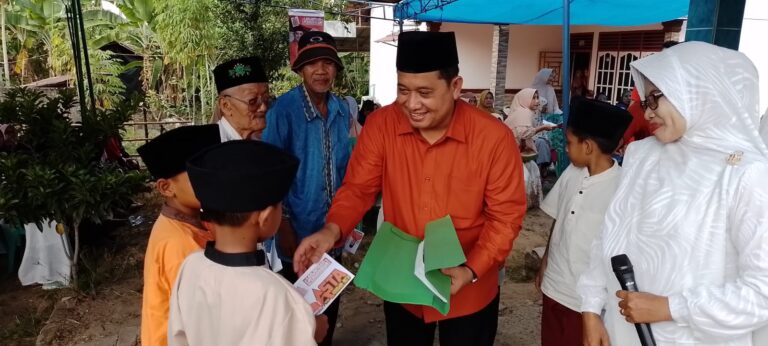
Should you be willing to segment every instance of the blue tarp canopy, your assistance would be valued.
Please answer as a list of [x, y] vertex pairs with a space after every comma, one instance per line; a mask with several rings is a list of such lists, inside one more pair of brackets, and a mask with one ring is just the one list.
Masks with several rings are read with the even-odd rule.
[[[563, 0], [403, 0], [395, 7], [395, 18], [425, 21], [469, 23], [543, 25], [563, 25]], [[634, 26], [657, 23], [687, 16], [690, 0], [570, 0], [570, 25]]]

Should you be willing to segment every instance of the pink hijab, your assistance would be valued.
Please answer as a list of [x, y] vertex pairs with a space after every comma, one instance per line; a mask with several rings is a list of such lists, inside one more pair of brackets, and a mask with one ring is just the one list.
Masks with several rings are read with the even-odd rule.
[[532, 126], [533, 122], [534, 112], [530, 108], [531, 103], [537, 90], [532, 88], [525, 88], [516, 94], [510, 106], [510, 113], [505, 123], [511, 128], [522, 126]]
[[516, 94], [510, 106], [510, 113], [505, 123], [513, 132], [522, 152], [535, 152], [535, 146], [532, 138], [535, 133], [533, 126], [533, 118], [535, 115], [534, 111], [530, 109], [530, 105], [537, 90], [532, 88], [526, 88]]

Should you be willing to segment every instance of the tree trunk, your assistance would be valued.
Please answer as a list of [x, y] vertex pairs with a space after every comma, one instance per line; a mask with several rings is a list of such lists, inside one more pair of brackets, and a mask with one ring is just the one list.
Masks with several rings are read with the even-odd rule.
[[80, 222], [76, 220], [73, 224], [73, 229], [75, 237], [74, 244], [74, 251], [70, 259], [71, 269], [71, 286], [79, 290], [78, 283], [78, 264], [80, 248], [79, 235], [79, 230]]
[[0, 0], [0, 27], [2, 31], [2, 44], [3, 60], [4, 72], [5, 86], [10, 88], [10, 77], [8, 61], [7, 48], [7, 42], [5, 21], [6, 17], [5, 10], [6, 5], [6, 1]]
[[206, 79], [205, 81], [204, 71], [206, 74], [208, 70], [203, 70], [204, 72], [200, 72], [198, 73], [200, 80], [200, 90], [199, 94], [201, 106], [200, 117], [200, 124], [204, 124], [206, 120], [205, 118], [207, 109], [207, 105], [206, 98], [207, 96], [206, 89], [208, 86]]
[[192, 124], [199, 124], [197, 121], [197, 117], [196, 100], [195, 100], [197, 80], [196, 79], [196, 66], [194, 63], [191, 67], [191, 82], [192, 86], [190, 91], [187, 92], [190, 96], [192, 109]]

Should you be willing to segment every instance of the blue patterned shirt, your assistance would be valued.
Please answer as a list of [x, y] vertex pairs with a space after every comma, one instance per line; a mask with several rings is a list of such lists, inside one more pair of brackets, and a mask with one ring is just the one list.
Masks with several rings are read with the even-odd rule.
[[[288, 214], [299, 241], [321, 229], [325, 223], [325, 218], [335, 194], [342, 182], [350, 156], [349, 134], [350, 122], [350, 114], [346, 102], [332, 93], [328, 93], [328, 115], [325, 119], [310, 100], [302, 83], [276, 99], [267, 114], [267, 126], [262, 136], [262, 140], [282, 148], [296, 156], [301, 161], [296, 178], [284, 202], [284, 213]], [[289, 260], [281, 255], [282, 260]]]

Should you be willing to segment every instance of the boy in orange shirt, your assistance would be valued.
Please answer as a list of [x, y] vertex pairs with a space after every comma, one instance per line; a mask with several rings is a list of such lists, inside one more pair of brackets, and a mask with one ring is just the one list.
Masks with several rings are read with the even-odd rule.
[[186, 171], [186, 161], [201, 150], [219, 143], [220, 138], [218, 125], [209, 125], [181, 127], [164, 133], [139, 148], [138, 152], [156, 182], [156, 189], [164, 197], [165, 202], [151, 232], [144, 262], [144, 281], [141, 328], [141, 345], [158, 346], [167, 345], [167, 329], [171, 291], [180, 267], [187, 255], [204, 247], [206, 242], [214, 238], [207, 232], [199, 219], [200, 203], [195, 196]]

